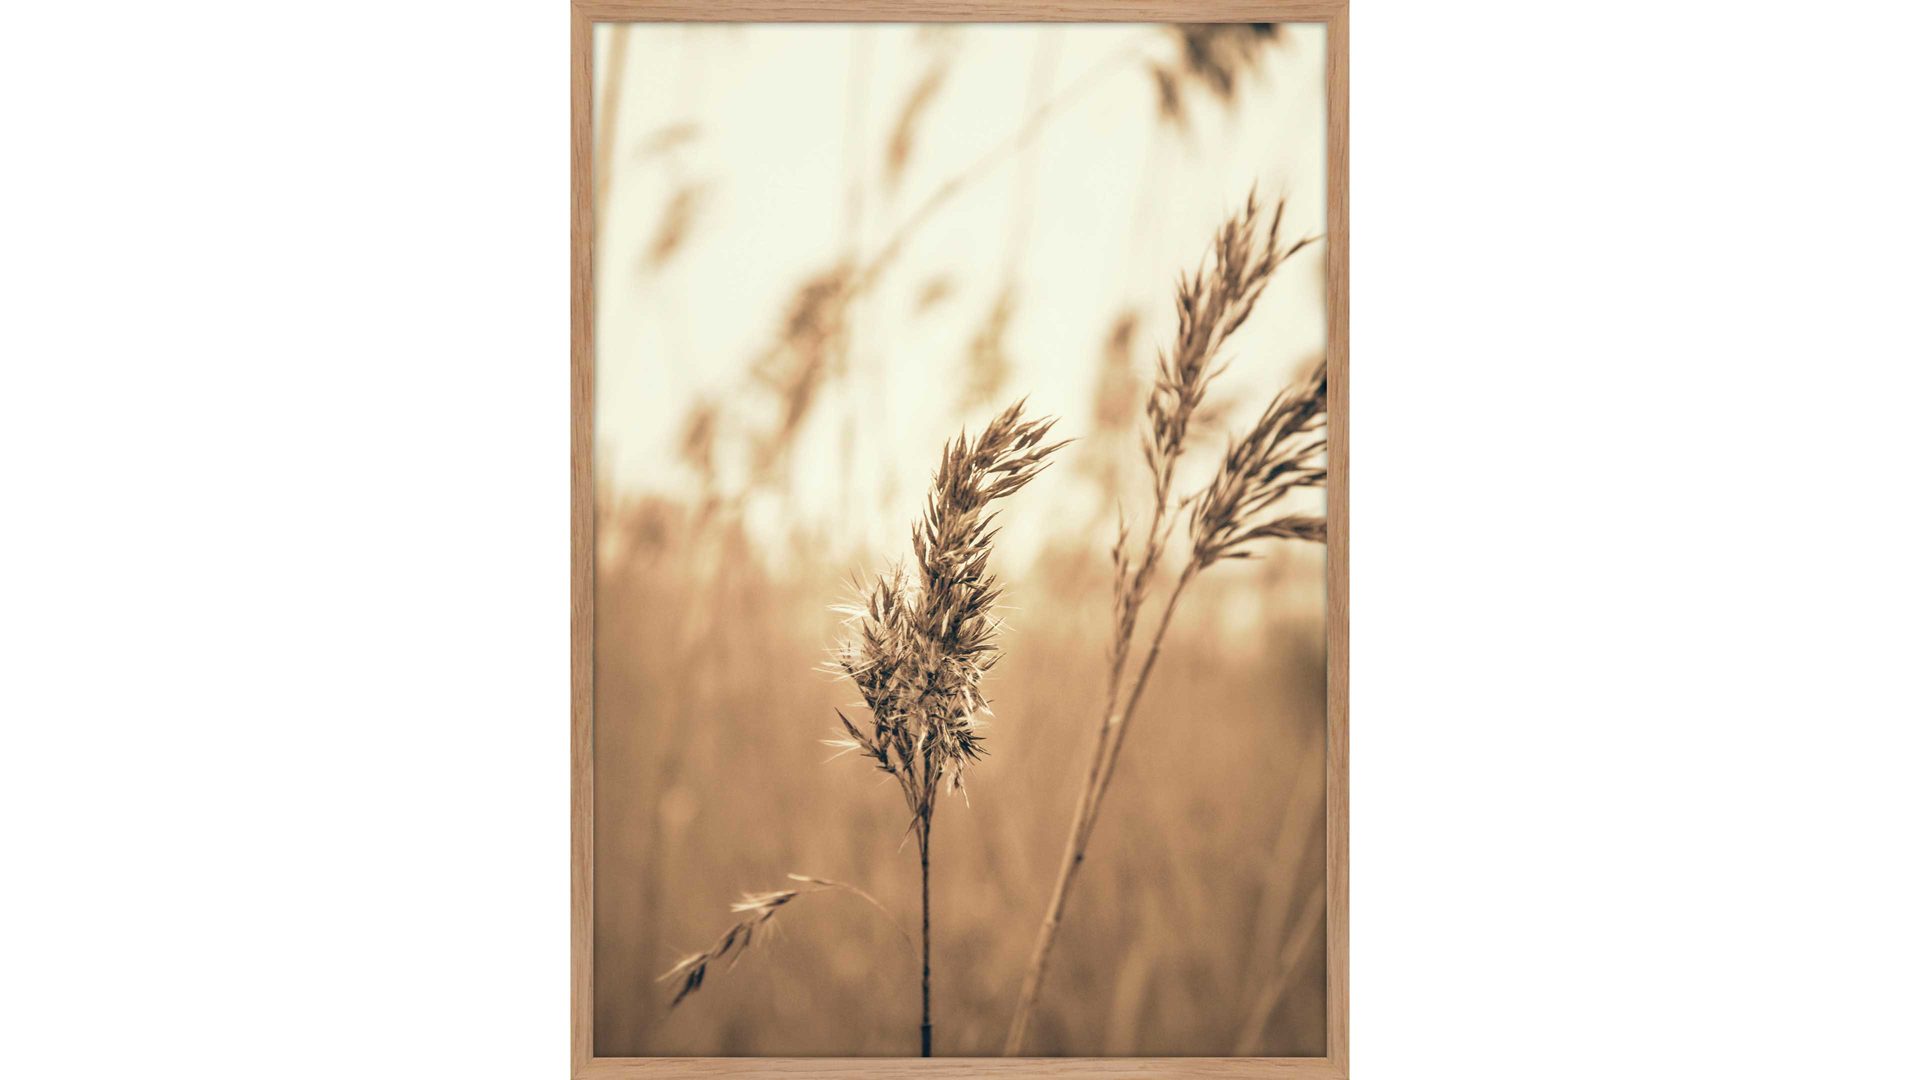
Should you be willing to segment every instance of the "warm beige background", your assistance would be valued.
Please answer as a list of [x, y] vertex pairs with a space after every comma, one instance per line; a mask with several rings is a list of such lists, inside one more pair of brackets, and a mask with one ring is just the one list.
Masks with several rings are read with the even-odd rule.
[[[859, 882], [909, 923], [917, 914], [917, 876], [894, 795], [851, 759], [822, 765], [833, 712], [853, 694], [819, 673], [848, 575], [901, 555], [940, 442], [1022, 394], [1082, 441], [1009, 507], [999, 559], [1012, 626], [1007, 659], [988, 682], [998, 718], [971, 799], [935, 819], [935, 1033], [941, 1054], [996, 1053], [1065, 830], [1100, 697], [1114, 506], [1140, 468], [1132, 445], [1153, 348], [1172, 337], [1172, 283], [1251, 184], [1289, 195], [1288, 236], [1324, 231], [1324, 35], [1318, 26], [1287, 26], [1221, 98], [1184, 76], [1180, 123], [1163, 116], [1150, 64], [1178, 65], [1181, 40], [1166, 28], [1130, 26], [640, 26], [595, 29], [604, 205], [597, 280], [596, 1041], [599, 1055], [912, 1053], [917, 1019], [915, 957], [872, 910], [838, 896], [805, 897], [780, 918], [783, 934], [669, 1014], [657, 973], [725, 927], [728, 900], [800, 872]], [[1072, 905], [1032, 1047], [1037, 1053], [1318, 1055], [1324, 1052], [1324, 561], [1319, 547], [1291, 546], [1256, 564], [1211, 571], [1176, 621]], [[1319, 247], [1283, 269], [1234, 346], [1199, 461], [1325, 344]], [[792, 332], [797, 290], [842, 260], [861, 266], [909, 222], [908, 242], [830, 335]], [[918, 213], [952, 177], [966, 178], [955, 198]], [[1129, 345], [1109, 347], [1118, 320], [1136, 319]], [[974, 166], [1024, 129], [1017, 152]]]

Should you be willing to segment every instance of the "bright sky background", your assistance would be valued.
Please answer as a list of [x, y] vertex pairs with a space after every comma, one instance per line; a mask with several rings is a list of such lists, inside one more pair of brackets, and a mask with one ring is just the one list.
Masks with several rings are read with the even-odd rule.
[[[829, 387], [795, 449], [793, 499], [749, 508], [749, 525], [795, 514], [839, 517], [834, 530], [856, 548], [900, 549], [942, 442], [990, 410], [958, 411], [967, 347], [1013, 266], [1022, 296], [1005, 344], [1012, 363], [1005, 399], [1029, 393], [1035, 410], [1061, 416], [1060, 433], [1077, 436], [1092, 427], [1092, 393], [1107, 331], [1120, 308], [1138, 306], [1137, 371], [1146, 378], [1154, 351], [1172, 338], [1174, 274], [1198, 261], [1216, 227], [1256, 181], [1262, 193], [1289, 195], [1284, 238], [1325, 231], [1324, 37], [1318, 25], [1289, 26], [1230, 110], [1208, 94], [1190, 93], [1186, 131], [1161, 122], [1145, 58], [1174, 59], [1178, 42], [1162, 27], [1115, 25], [914, 26], [638, 24], [630, 28], [609, 157], [610, 183], [598, 263], [596, 453], [601, 483], [622, 492], [688, 493], [692, 480], [673, 452], [689, 405], [703, 394], [738, 405], [748, 365], [776, 336], [795, 286], [839, 257], [851, 231], [857, 250], [871, 253], [915, 205], [1019, 129], [1038, 103], [1075, 91], [1031, 142], [931, 217], [889, 276], [855, 307], [850, 381]], [[1285, 265], [1228, 352], [1236, 360], [1218, 389], [1241, 400], [1229, 423], [1242, 429], [1276, 388], [1325, 349], [1321, 245]], [[927, 109], [901, 187], [890, 195], [881, 182], [888, 137], [909, 91], [940, 49], [952, 50], [950, 75]], [[706, 184], [683, 249], [660, 271], [647, 272], [641, 260], [675, 191], [688, 182]], [[1046, 499], [1082, 520], [1112, 520], [1090, 484], [1057, 467]], [[613, 26], [596, 26], [596, 108], [603, 98]], [[950, 298], [923, 315], [913, 310], [922, 287], [939, 276], [952, 281]], [[643, 153], [649, 139], [676, 125], [695, 125], [694, 134], [667, 152]], [[1007, 545], [1060, 523], [1010, 514]], [[842, 417], [857, 416], [851, 470], [842, 466]]]

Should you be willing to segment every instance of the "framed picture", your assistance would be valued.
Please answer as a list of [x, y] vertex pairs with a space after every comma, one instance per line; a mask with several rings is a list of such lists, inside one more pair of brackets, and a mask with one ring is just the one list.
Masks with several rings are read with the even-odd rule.
[[1345, 2], [574, 2], [572, 6], [572, 1070], [575, 1075], [1347, 1075], [1347, 46]]

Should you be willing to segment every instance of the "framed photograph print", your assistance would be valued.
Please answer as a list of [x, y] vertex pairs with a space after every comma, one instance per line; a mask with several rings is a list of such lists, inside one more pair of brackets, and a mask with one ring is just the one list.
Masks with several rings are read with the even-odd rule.
[[579, 0], [572, 5], [572, 1072], [577, 1076], [862, 1075], [1347, 1076], [1347, 47], [1345, 3], [695, 3]]

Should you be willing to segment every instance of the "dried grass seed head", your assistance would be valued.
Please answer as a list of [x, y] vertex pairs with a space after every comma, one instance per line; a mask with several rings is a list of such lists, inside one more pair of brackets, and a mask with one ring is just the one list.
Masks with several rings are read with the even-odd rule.
[[1182, 274], [1177, 283], [1176, 300], [1178, 327], [1174, 348], [1159, 355], [1155, 381], [1147, 403], [1149, 429], [1143, 444], [1147, 460], [1155, 478], [1155, 497], [1163, 499], [1168, 495], [1173, 463], [1183, 449], [1188, 426], [1213, 380], [1225, 369], [1218, 356], [1225, 341], [1246, 321], [1277, 268], [1315, 238], [1304, 238], [1282, 249], [1279, 238], [1286, 200], [1279, 200], [1262, 228], [1257, 192], [1250, 192], [1245, 207], [1217, 230], [1208, 258], [1190, 274]]
[[1325, 517], [1297, 514], [1274, 516], [1270, 513], [1287, 494], [1298, 489], [1324, 486], [1327, 427], [1327, 365], [1323, 358], [1305, 379], [1279, 392], [1250, 431], [1230, 443], [1215, 477], [1194, 503], [1190, 523], [1195, 563], [1202, 568], [1222, 558], [1248, 558], [1248, 545], [1257, 540], [1289, 538], [1325, 542]]
[[675, 1006], [703, 985], [710, 966], [726, 959], [729, 971], [756, 940], [764, 940], [774, 927], [772, 920], [777, 912], [799, 896], [809, 893], [838, 889], [857, 896], [883, 914], [910, 947], [911, 940], [896, 918], [868, 892], [852, 884], [819, 877], [790, 873], [786, 876], [800, 887], [747, 894], [729, 906], [732, 912], [742, 917], [729, 927], [708, 949], [686, 956], [658, 978], [663, 982], [678, 980], [679, 986], [669, 1008]]
[[743, 916], [726, 930], [708, 949], [688, 955], [659, 977], [659, 981], [679, 980], [680, 985], [670, 1005], [675, 1006], [702, 986], [710, 965], [727, 959], [729, 968], [738, 961], [755, 939], [756, 933], [764, 938], [763, 928], [767, 927], [777, 911], [798, 896], [802, 890], [791, 889], [747, 895], [730, 906], [732, 911]]
[[994, 607], [1003, 590], [987, 565], [998, 531], [989, 504], [1018, 492], [1047, 467], [1049, 457], [1065, 443], [1044, 444], [1054, 419], [1026, 420], [1022, 401], [1001, 412], [973, 439], [964, 433], [945, 447], [922, 516], [913, 529], [914, 574], [898, 566], [877, 577], [867, 592], [852, 634], [838, 649], [836, 663], [860, 691], [871, 717], [867, 732], [840, 714], [853, 747], [900, 781], [917, 821], [931, 814], [933, 797], [943, 779], [950, 789], [963, 788], [965, 768], [984, 754], [981, 725], [989, 710], [980, 683], [999, 655]]

